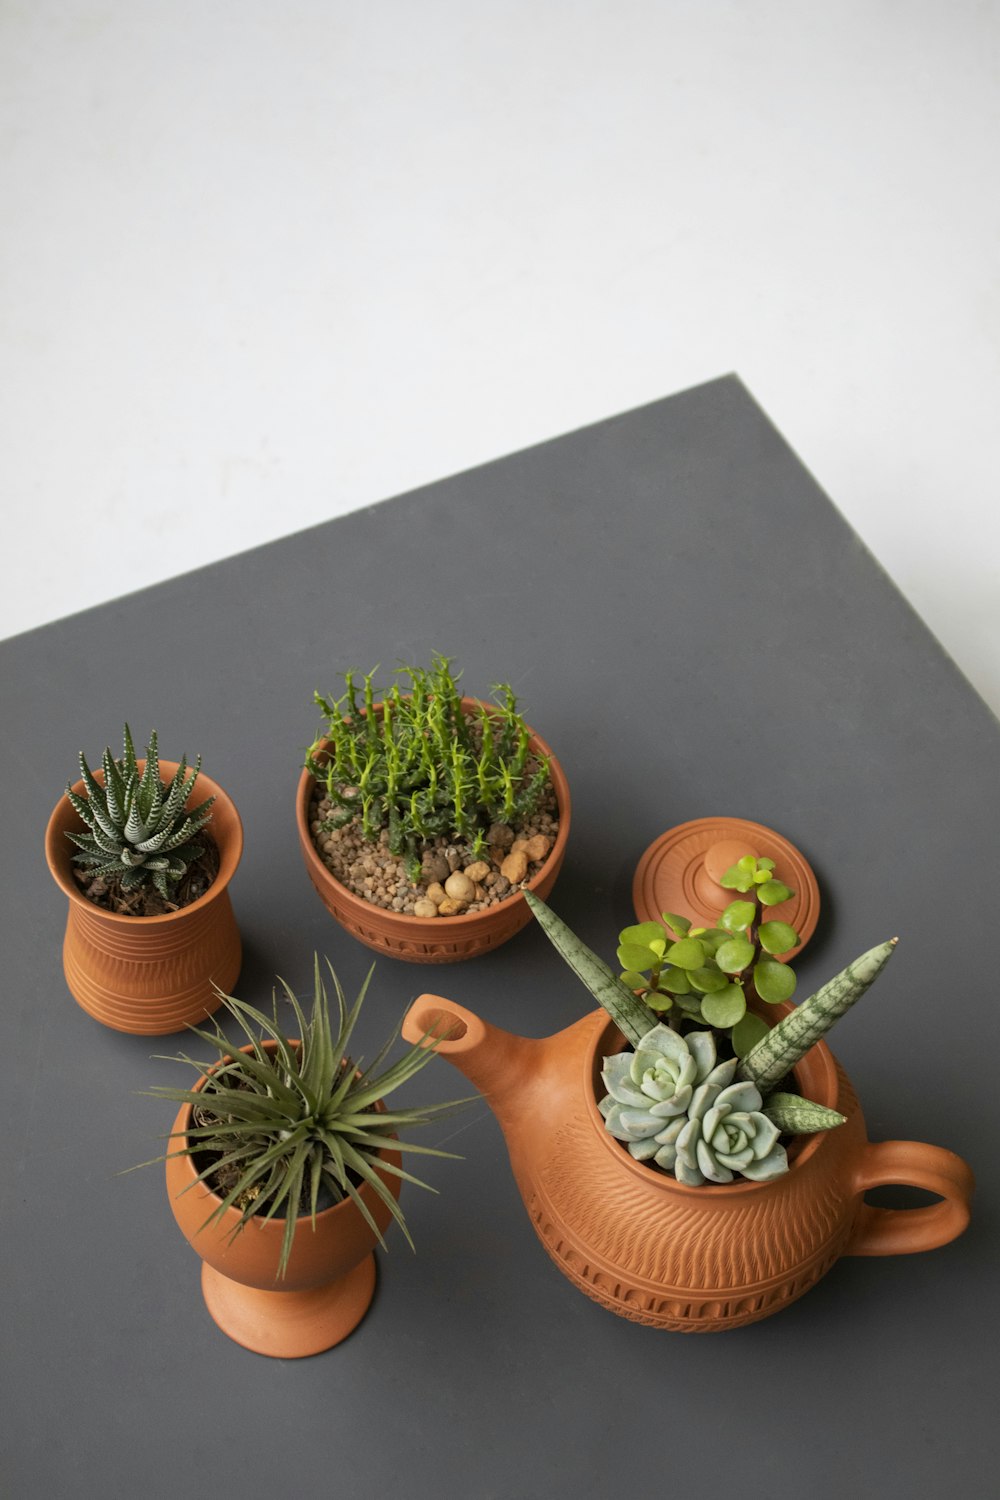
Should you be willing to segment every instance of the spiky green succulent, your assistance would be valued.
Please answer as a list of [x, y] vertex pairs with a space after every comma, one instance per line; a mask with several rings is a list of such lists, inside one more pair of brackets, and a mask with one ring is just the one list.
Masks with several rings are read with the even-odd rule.
[[191, 861], [205, 852], [194, 836], [210, 821], [213, 796], [192, 809], [186, 806], [202, 765], [200, 755], [189, 775], [185, 755], [168, 785], [160, 779], [156, 730], [151, 733], [146, 751], [144, 767], [140, 773], [130, 729], [126, 723], [123, 735], [123, 757], [116, 761], [107, 746], [102, 757], [103, 786], [95, 779], [82, 750], [78, 760], [87, 795], [80, 796], [68, 783], [65, 795], [90, 831], [85, 833], [66, 832], [79, 851], [73, 857], [92, 877], [118, 877], [125, 891], [150, 882], [166, 900]]
[[395, 682], [377, 705], [373, 671], [364, 676], [359, 690], [354, 671], [344, 673], [345, 693], [335, 699], [313, 694], [326, 720], [322, 733], [307, 752], [306, 765], [334, 807], [323, 827], [334, 831], [357, 817], [366, 840], [373, 841], [386, 830], [390, 852], [406, 858], [410, 876], [415, 882], [420, 876], [420, 851], [427, 842], [441, 835], [473, 840], [476, 858], [485, 849], [487, 828], [494, 823], [521, 824], [538, 808], [550, 783], [548, 758], [530, 753], [531, 732], [517, 709], [515, 694], [507, 683], [493, 686], [494, 706], [479, 705], [472, 714], [466, 713], [450, 657], [434, 655], [432, 669], [404, 665], [397, 670], [405, 685]]
[[277, 1276], [284, 1277], [299, 1219], [351, 1198], [381, 1244], [384, 1238], [359, 1190], [366, 1183], [390, 1211], [413, 1247], [402, 1209], [381, 1176], [386, 1173], [421, 1187], [430, 1186], [379, 1154], [386, 1150], [452, 1158], [453, 1153], [400, 1140], [399, 1129], [425, 1124], [460, 1107], [466, 1100], [397, 1110], [376, 1107], [435, 1057], [434, 1039], [423, 1038], [392, 1065], [379, 1072], [398, 1033], [398, 1027], [367, 1068], [348, 1056], [348, 1048], [370, 983], [372, 969], [350, 1008], [332, 966], [328, 965], [337, 999], [338, 1023], [334, 1032], [327, 992], [317, 956], [314, 963], [312, 1008], [308, 1022], [293, 990], [281, 980], [300, 1038], [291, 1040], [278, 1020], [277, 999], [271, 1017], [235, 997], [222, 996], [223, 1004], [249, 1038], [249, 1051], [236, 1050], [216, 1021], [213, 1030], [191, 1028], [217, 1055], [213, 1063], [202, 1063], [180, 1054], [202, 1077], [197, 1090], [157, 1085], [151, 1094], [191, 1106], [194, 1123], [183, 1133], [184, 1145], [171, 1155], [195, 1156], [199, 1180], [229, 1183], [203, 1227], [217, 1221], [232, 1206], [240, 1210], [237, 1234], [252, 1217], [285, 1219]]

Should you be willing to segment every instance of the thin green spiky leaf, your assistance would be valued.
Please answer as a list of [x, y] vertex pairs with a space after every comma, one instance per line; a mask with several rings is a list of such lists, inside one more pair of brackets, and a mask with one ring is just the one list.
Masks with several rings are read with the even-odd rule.
[[581, 941], [563, 921], [533, 892], [526, 889], [523, 893], [528, 904], [549, 940], [586, 986], [595, 999], [605, 1008], [628, 1040], [637, 1046], [645, 1034], [657, 1024], [657, 1019], [648, 1006], [621, 983], [607, 965]]

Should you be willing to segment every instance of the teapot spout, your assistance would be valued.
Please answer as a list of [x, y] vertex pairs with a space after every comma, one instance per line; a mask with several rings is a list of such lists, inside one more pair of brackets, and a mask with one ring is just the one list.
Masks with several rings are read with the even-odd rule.
[[547, 1053], [551, 1039], [538, 1040], [522, 1037], [491, 1025], [461, 1006], [438, 996], [424, 993], [413, 1002], [403, 1021], [402, 1034], [408, 1042], [432, 1045], [482, 1093], [502, 1124], [509, 1105], [529, 1091], [548, 1062]]

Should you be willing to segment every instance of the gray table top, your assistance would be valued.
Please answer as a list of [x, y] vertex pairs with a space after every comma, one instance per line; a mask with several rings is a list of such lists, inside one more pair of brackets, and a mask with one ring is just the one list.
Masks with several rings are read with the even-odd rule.
[[[1000, 847], [999, 726], [738, 381], [728, 377], [31, 633], [0, 646], [8, 874], [3, 943], [8, 1055], [4, 1081], [3, 1466], [11, 1496], [172, 1496], [210, 1486], [253, 1498], [322, 1484], [324, 1493], [515, 1497], [664, 1493], [814, 1496], [988, 1494], [995, 1458], [997, 1270], [989, 1239], [997, 1164], [991, 1144], [992, 1084], [981, 1063], [995, 1007], [988, 921]], [[186, 1074], [151, 1055], [176, 1052], [186, 1038], [136, 1039], [106, 1031], [72, 1003], [60, 970], [64, 903], [41, 858], [43, 826], [82, 746], [95, 756], [127, 717], [138, 735], [156, 726], [164, 755], [199, 753], [242, 810], [247, 850], [231, 889], [246, 951], [238, 994], [264, 1001], [277, 971], [305, 990], [314, 949], [329, 954], [349, 985], [360, 981], [371, 957], [326, 916], [301, 866], [291, 809], [301, 755], [317, 724], [310, 696], [345, 668], [426, 659], [433, 649], [457, 653], [471, 693], [508, 678], [569, 774], [575, 822], [553, 904], [605, 953], [630, 915], [630, 879], [641, 850], [665, 827], [714, 812], [754, 818], [788, 834], [811, 858], [826, 898], [820, 930], [799, 964], [801, 992], [886, 935], [903, 937], [890, 971], [836, 1035], [836, 1048], [862, 1098], [872, 1138], [919, 1138], [950, 1147], [972, 1161], [981, 1182], [972, 1227], [961, 1240], [930, 1255], [844, 1260], [804, 1299], [772, 1319], [730, 1334], [687, 1338], [626, 1323], [583, 1298], [551, 1265], [522, 1211], [495, 1121], [481, 1102], [440, 1130], [465, 1157], [429, 1169], [442, 1195], [408, 1194], [416, 1257], [394, 1236], [370, 1315], [344, 1345], [312, 1360], [277, 1362], [246, 1353], [216, 1330], [201, 1302], [197, 1260], [174, 1227], [158, 1167], [123, 1177], [116, 1173], [155, 1154], [173, 1111], [137, 1091]], [[440, 969], [379, 960], [365, 1024], [372, 1040], [424, 989], [442, 992], [514, 1031], [547, 1035], [592, 1007], [586, 994], [533, 926], [491, 957]], [[454, 1097], [462, 1083], [443, 1062], [416, 1081], [426, 1097]], [[199, 528], [180, 500], [165, 524], [188, 526], [195, 560]]]

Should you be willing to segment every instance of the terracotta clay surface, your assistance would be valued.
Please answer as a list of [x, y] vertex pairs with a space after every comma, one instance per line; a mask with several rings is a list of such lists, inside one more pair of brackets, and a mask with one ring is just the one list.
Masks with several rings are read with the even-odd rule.
[[[493, 907], [473, 914], [425, 918], [394, 912], [364, 901], [335, 878], [323, 862], [315, 846], [310, 829], [310, 806], [315, 783], [313, 777], [304, 769], [297, 788], [296, 819], [301, 850], [311, 881], [329, 911], [353, 937], [375, 951], [416, 963], [453, 963], [474, 957], [501, 946], [526, 925], [531, 913], [519, 891]], [[562, 864], [570, 828], [571, 806], [568, 782], [549, 746], [540, 736], [532, 732], [530, 748], [537, 755], [550, 757], [550, 774], [558, 805], [559, 827], [555, 842], [543, 867], [527, 886], [544, 899], [549, 895]], [[477, 706], [477, 699], [463, 698], [463, 706], [468, 713]]]
[[[252, 1220], [233, 1236], [241, 1214], [233, 1207], [208, 1228], [204, 1222], [221, 1200], [197, 1179], [193, 1158], [178, 1156], [166, 1161], [166, 1184], [173, 1215], [186, 1238], [202, 1259], [202, 1289], [205, 1303], [215, 1323], [236, 1342], [257, 1353], [284, 1358], [297, 1358], [316, 1354], [342, 1341], [362, 1321], [375, 1290], [374, 1233], [352, 1200], [346, 1200], [316, 1215], [315, 1227], [307, 1216], [298, 1223], [285, 1278], [276, 1280], [284, 1219]], [[389, 1209], [366, 1183], [358, 1192], [383, 1234], [391, 1221]], [[174, 1121], [173, 1132], [184, 1132], [191, 1123], [190, 1106], [184, 1105]], [[388, 1172], [380, 1176], [398, 1200], [401, 1179]], [[386, 1152], [387, 1161], [398, 1167], [401, 1160], [398, 1152]]]
[[711, 816], [673, 827], [658, 837], [641, 855], [633, 881], [633, 902], [639, 921], [658, 919], [663, 910], [685, 916], [700, 926], [714, 926], [719, 915], [740, 893], [717, 884], [723, 873], [745, 853], [775, 861], [774, 875], [796, 893], [788, 902], [768, 909], [768, 919], [786, 922], [800, 934], [800, 944], [782, 957], [789, 958], [801, 952], [815, 930], [820, 912], [819, 884], [803, 854], [783, 836], [753, 821]]
[[[789, 1173], [770, 1182], [686, 1187], [667, 1174], [635, 1161], [606, 1130], [597, 1106], [603, 1057], [623, 1045], [618, 1029], [600, 1009], [554, 1037], [532, 1041], [490, 1026], [460, 1006], [430, 994], [415, 1000], [404, 1022], [403, 1035], [413, 1042], [433, 1028], [442, 1054], [482, 1091], [502, 1126], [518, 1186], [536, 1232], [555, 1263], [580, 1290], [620, 1316], [651, 1326], [685, 1332], [720, 1332], [765, 1318], [803, 1295], [841, 1256], [911, 1253], [946, 1244], [968, 1223], [973, 1181], [969, 1167], [950, 1151], [917, 1142], [868, 1143], [861, 1109], [846, 1077], [824, 1044], [817, 1044], [795, 1071], [799, 1092], [848, 1116], [846, 1124], [829, 1133], [800, 1138], [791, 1148]], [[927, 1208], [893, 1211], [864, 1204], [864, 1189], [889, 1182], [917, 1185], [941, 1196], [942, 1202]], [[791, 1007], [770, 1007], [782, 1015]]]
[[[204, 895], [180, 911], [146, 917], [120, 915], [103, 909], [86, 899], [72, 874], [74, 848], [65, 832], [83, 830], [84, 825], [65, 795], [56, 805], [46, 830], [45, 854], [53, 877], [70, 901], [63, 951], [64, 972], [70, 991], [82, 1008], [106, 1026], [135, 1035], [167, 1035], [206, 1018], [220, 1003], [212, 984], [227, 992], [234, 986], [241, 966], [241, 943], [227, 888], [242, 855], [243, 835], [239, 813], [225, 791], [202, 771], [193, 790], [198, 800], [216, 796], [208, 829], [219, 847], [220, 870]], [[161, 778], [171, 779], [178, 764], [160, 760]], [[79, 780], [73, 790], [83, 795], [85, 786]], [[103, 784], [103, 773], [97, 769], [94, 777]]]

